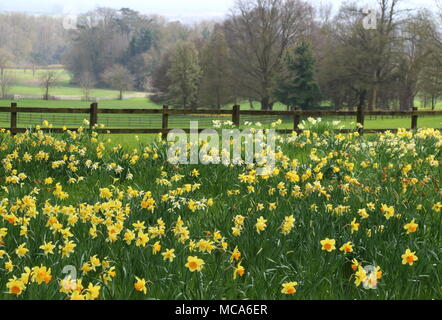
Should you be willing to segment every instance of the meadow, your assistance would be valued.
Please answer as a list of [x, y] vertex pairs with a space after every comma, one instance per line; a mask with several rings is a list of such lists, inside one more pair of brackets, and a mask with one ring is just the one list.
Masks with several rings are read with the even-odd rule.
[[[40, 85], [40, 80], [46, 69], [36, 69], [34, 73], [33, 71], [28, 69], [25, 70], [21, 69], [8, 69], [14, 75], [14, 82], [10, 94], [21, 96], [34, 98], [43, 96], [44, 91]], [[53, 71], [57, 72], [57, 80], [50, 92], [51, 96], [68, 98], [72, 99], [81, 100], [84, 94], [80, 87], [71, 83], [71, 74], [66, 70], [61, 67], [52, 69]], [[91, 90], [91, 97], [95, 99], [117, 99], [119, 92], [115, 90], [99, 88], [95, 88]], [[127, 91], [124, 95], [131, 96], [145, 96], [145, 93], [134, 91]]]
[[[346, 135], [332, 133], [332, 124], [310, 119], [302, 133], [278, 137], [276, 141], [276, 167], [262, 175], [257, 174], [257, 165], [173, 165], [167, 161], [168, 143], [158, 137], [148, 144], [139, 141], [135, 149], [108, 143], [107, 138], [83, 128], [59, 135], [46, 134], [36, 129], [13, 137], [4, 130], [0, 135], [1, 178], [0, 203], [0, 299], [378, 299], [440, 299], [442, 295], [442, 200], [441, 177], [442, 134], [438, 130], [424, 129], [360, 137], [356, 132]], [[267, 128], [285, 125], [277, 121]], [[208, 156], [216, 159], [217, 153], [212, 151]]]

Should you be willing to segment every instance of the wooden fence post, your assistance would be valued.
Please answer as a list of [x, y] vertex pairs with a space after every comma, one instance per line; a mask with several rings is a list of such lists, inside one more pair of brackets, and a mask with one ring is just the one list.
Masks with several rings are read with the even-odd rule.
[[240, 105], [234, 105], [233, 108], [232, 117], [232, 121], [236, 127], [240, 128]]
[[361, 135], [363, 135], [364, 131], [364, 121], [365, 123], [364, 117], [364, 113], [363, 106], [358, 106], [357, 111], [357, 124], [359, 124], [363, 126], [361, 127], [358, 126], [358, 133]]
[[[418, 115], [412, 115], [411, 120], [411, 129], [413, 130], [417, 130], [418, 122]], [[412, 108], [413, 112], [417, 112], [418, 110], [418, 108], [416, 107], [414, 107]]]
[[167, 113], [169, 108], [168, 105], [163, 105], [162, 122], [162, 139], [166, 139], [167, 134], [168, 130], [169, 114]]
[[300, 129], [298, 128], [300, 124], [301, 117], [300, 116], [296, 111], [298, 111], [298, 108], [296, 107], [295, 106], [294, 111], [295, 111], [293, 118], [294, 130], [296, 132]]
[[98, 123], [98, 117], [97, 113], [98, 109], [98, 104], [95, 102], [96, 103], [92, 103], [90, 107], [90, 129], [92, 130], [94, 126]]
[[16, 102], [12, 102], [11, 105], [12, 110], [10, 116], [10, 126], [12, 135], [14, 135], [16, 134], [17, 124], [17, 113], [16, 108], [17, 110], [17, 104]]

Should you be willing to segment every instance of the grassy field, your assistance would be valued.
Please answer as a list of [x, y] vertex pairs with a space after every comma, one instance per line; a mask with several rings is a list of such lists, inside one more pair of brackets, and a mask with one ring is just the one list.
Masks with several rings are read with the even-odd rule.
[[[60, 87], [56, 86], [50, 90], [50, 96], [59, 96], [76, 97], [81, 98], [83, 94], [80, 88], [74, 86], [70, 87], [66, 86]], [[11, 89], [11, 94], [29, 96], [43, 96], [43, 89], [39, 87], [35, 86], [27, 85], [16, 85]], [[118, 98], [119, 92], [114, 90], [102, 89], [92, 89], [91, 92], [91, 96], [95, 98], [112, 97]], [[144, 94], [133, 91], [127, 91], [123, 95]]]
[[0, 299], [228, 299], [359, 299], [442, 299], [442, 228], [441, 179], [442, 137], [439, 131], [422, 130], [415, 134], [403, 133], [368, 136], [323, 134], [318, 125], [309, 125], [310, 132], [278, 139], [275, 169], [262, 176], [246, 165], [174, 165], [167, 161], [167, 146], [159, 141], [138, 144], [136, 153], [126, 146], [120, 149], [106, 143], [106, 138], [87, 131], [53, 136], [43, 134], [10, 136], [4, 132], [0, 134], [1, 181], [0, 200]]
[[[420, 100], [421, 99], [416, 99], [415, 104], [415, 106], [422, 110], [431, 110], [431, 107], [429, 103], [426, 108], [425, 108], [423, 104]], [[435, 109], [440, 110], [438, 109], [442, 109], [442, 101], [438, 101], [435, 106]]]
[[[13, 73], [15, 81], [20, 84], [38, 84], [39, 80], [47, 70], [43, 69], [36, 69], [34, 74], [31, 69], [22, 70], [24, 69], [8, 69], [8, 71]], [[56, 84], [59, 86], [68, 85], [71, 79], [69, 72], [62, 68], [55, 68], [50, 70], [56, 72], [58, 76], [58, 80]]]
[[[37, 69], [34, 75], [32, 70], [10, 69], [14, 74], [15, 82], [11, 90], [11, 94], [27, 96], [43, 96], [43, 90], [40, 86], [40, 79], [42, 75], [46, 70], [42, 69]], [[82, 89], [71, 84], [71, 75], [65, 69], [54, 69], [58, 75], [58, 80], [53, 88], [50, 89], [50, 96], [61, 96], [81, 99], [83, 95]], [[91, 90], [91, 96], [95, 98], [102, 98], [104, 97], [117, 99], [119, 92], [115, 90], [103, 89], [97, 89], [99, 88]], [[134, 91], [127, 91], [124, 95], [144, 95], [143, 93]]]

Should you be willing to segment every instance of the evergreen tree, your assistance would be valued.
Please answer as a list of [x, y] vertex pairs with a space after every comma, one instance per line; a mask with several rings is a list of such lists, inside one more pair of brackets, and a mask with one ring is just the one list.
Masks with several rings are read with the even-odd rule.
[[196, 108], [197, 104], [198, 92], [201, 75], [201, 69], [199, 65], [198, 53], [193, 43], [189, 42], [179, 42], [177, 45], [171, 60], [171, 66], [168, 75], [171, 83], [168, 89], [168, 94], [171, 100], [176, 106], [184, 108]]
[[277, 80], [277, 86], [275, 90], [275, 95], [279, 101], [292, 108], [299, 107], [302, 109], [310, 109], [315, 107], [321, 99], [321, 95], [319, 87], [315, 79], [315, 61], [310, 47], [307, 42], [303, 41], [299, 46], [289, 50], [284, 60], [283, 67], [285, 70], [281, 71], [281, 75]]
[[131, 58], [140, 54], [144, 53], [148, 51], [153, 47], [155, 40], [155, 36], [154, 32], [150, 29], [144, 28], [142, 28], [132, 39], [129, 45], [129, 57], [127, 58]]
[[227, 44], [223, 33], [221, 29], [216, 29], [209, 42], [204, 49], [202, 58], [203, 74], [200, 91], [200, 96], [201, 104], [205, 106], [212, 107], [220, 109], [224, 105], [233, 101], [232, 86], [232, 74], [229, 62], [229, 56]]

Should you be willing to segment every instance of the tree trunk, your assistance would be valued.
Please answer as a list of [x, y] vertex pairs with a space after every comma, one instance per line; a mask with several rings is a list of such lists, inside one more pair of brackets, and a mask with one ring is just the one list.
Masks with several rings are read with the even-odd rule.
[[364, 107], [367, 94], [367, 90], [364, 90], [359, 93], [359, 98], [358, 107], [362, 108]]
[[217, 107], [219, 111], [221, 108], [221, 96], [219, 86], [218, 84], [216, 91], [217, 103]]
[[372, 110], [373, 110], [379, 106], [377, 106], [378, 94], [378, 90], [377, 86], [375, 86], [373, 91], [372, 104], [373, 104], [372, 106]]
[[373, 111], [374, 109], [374, 103], [375, 89], [374, 87], [371, 89], [370, 90], [368, 98], [368, 111]]
[[402, 111], [406, 111], [411, 110], [414, 106], [414, 102], [415, 94], [414, 94], [412, 89], [408, 86], [406, 86], [403, 90], [400, 99], [400, 110]]
[[268, 96], [264, 96], [266, 97], [262, 97], [261, 102], [261, 106], [262, 110], [272, 110], [273, 108], [273, 103], [270, 102], [270, 97]]

